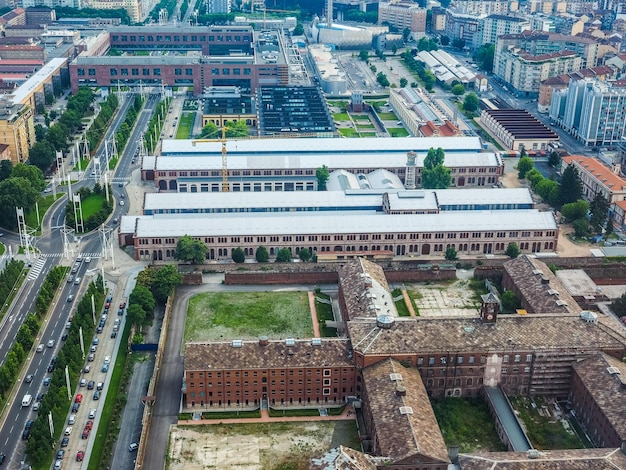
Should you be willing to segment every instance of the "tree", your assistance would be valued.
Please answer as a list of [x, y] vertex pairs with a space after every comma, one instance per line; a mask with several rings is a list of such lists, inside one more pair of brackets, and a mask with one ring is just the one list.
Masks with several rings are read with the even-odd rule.
[[586, 217], [590, 207], [588, 202], [580, 198], [578, 201], [571, 203], [566, 204], [561, 207], [561, 213], [569, 223], [570, 222]]
[[369, 58], [369, 51], [364, 49], [359, 52], [359, 59], [365, 62], [367, 62]]
[[397, 48], [396, 44], [393, 44], [391, 49], [392, 51], [392, 55], [394, 55], [395, 56], [397, 52]]
[[131, 322], [134, 325], [138, 327], [142, 326], [146, 320], [146, 313], [139, 304], [130, 304], [127, 309], [127, 320]]
[[[544, 201], [553, 206], [557, 204], [559, 191], [559, 186], [556, 181], [545, 178], [542, 177], [540, 181], [535, 185], [535, 191]], [[529, 171], [526, 176], [528, 180]]]
[[22, 163], [18, 163], [12, 170], [11, 177], [21, 177], [25, 178], [29, 180], [33, 188], [41, 192], [46, 186], [44, 175], [40, 169], [33, 165], [27, 165]]
[[559, 193], [559, 204], [563, 205], [569, 203], [574, 202], [582, 198], [582, 184], [577, 169], [570, 165], [563, 171]]
[[44, 141], [34, 143], [29, 152], [29, 163], [36, 166], [45, 172], [52, 164], [55, 159], [55, 149], [49, 141], [43, 140]]
[[298, 22], [293, 31], [293, 35], [296, 36], [300, 36], [304, 35], [304, 28], [302, 24]]
[[615, 314], [620, 318], [626, 316], [626, 293], [624, 293], [618, 298], [613, 301], [610, 305], [610, 307]]
[[526, 175], [530, 170], [534, 168], [534, 162], [529, 156], [524, 156], [519, 159], [517, 166], [518, 174], [519, 179], [525, 179]]
[[309, 262], [312, 257], [312, 255], [309, 249], [307, 248], [302, 248], [299, 252], [298, 254], [300, 259], [304, 262]]
[[601, 232], [603, 227], [604, 226], [608, 216], [610, 206], [608, 200], [601, 194], [603, 193], [598, 192], [589, 207], [591, 215], [589, 222], [593, 229], [597, 232]]
[[45, 139], [47, 134], [47, 128], [45, 127], [40, 124], [36, 124], [34, 127], [35, 133], [35, 138], [37, 142], [41, 141]]
[[201, 241], [193, 238], [187, 235], [180, 238], [176, 246], [175, 259], [185, 262], [188, 262], [194, 264], [200, 264], [205, 261], [208, 251], [208, 247]]
[[173, 292], [176, 286], [181, 284], [184, 276], [178, 272], [176, 267], [172, 264], [170, 264], [157, 269], [154, 275], [154, 281], [151, 287], [152, 292], [156, 301], [158, 302], [165, 303], [167, 299]]
[[155, 298], [150, 290], [145, 286], [136, 283], [135, 287], [129, 297], [129, 308], [134, 304], [139, 305], [145, 313], [151, 314], [154, 311], [156, 304]]
[[425, 189], [444, 189], [449, 187], [452, 179], [451, 174], [451, 170], [442, 164], [438, 164], [432, 169], [428, 169], [424, 168], [422, 171], [422, 187]]
[[208, 138], [221, 136], [221, 130], [219, 130], [215, 124], [211, 122], [209, 122], [202, 128], [200, 133], [198, 137], [201, 138]]
[[448, 46], [450, 43], [450, 39], [448, 36], [444, 35], [440, 37], [440, 42], [442, 46]]
[[463, 109], [466, 111], [470, 112], [474, 112], [478, 109], [479, 105], [479, 101], [477, 95], [473, 92], [469, 92], [465, 97], [463, 103]]
[[561, 163], [561, 158], [558, 152], [554, 151], [553, 150], [550, 154], [548, 161], [548, 165], [549, 165], [555, 168], [559, 167]]
[[505, 290], [500, 297], [501, 302], [503, 311], [503, 313], [514, 313], [517, 309], [521, 307], [521, 303], [513, 291], [509, 290]]
[[495, 44], [484, 44], [477, 49], [473, 56], [474, 59], [478, 65], [481, 69], [488, 72], [492, 72], [493, 68], [493, 63], [495, 51]]
[[12, 171], [13, 167], [11, 160], [4, 160], [0, 161], [0, 182], [3, 181], [11, 176]]
[[245, 261], [245, 255], [244, 250], [240, 247], [233, 249], [232, 254], [232, 258], [235, 263], [244, 263]]
[[15, 212], [15, 207], [23, 207], [25, 211], [32, 209], [39, 196], [39, 191], [35, 188], [33, 188], [30, 181], [23, 177], [10, 177], [0, 183], [0, 225], [10, 228], [15, 227], [17, 223]]
[[451, 92], [456, 96], [460, 96], [464, 94], [465, 92], [465, 88], [462, 83], [457, 83], [452, 87]]
[[444, 163], [445, 156], [445, 152], [441, 147], [435, 148], [431, 147], [428, 151], [426, 156], [424, 160], [424, 168], [428, 169], [432, 169], [438, 165]]
[[407, 86], [408, 82], [408, 80], [406, 78], [402, 77], [399, 82], [401, 88], [405, 88]]
[[461, 38], [456, 38], [452, 40], [452, 47], [459, 50], [463, 50], [465, 48], [466, 44], [465, 40]]
[[262, 245], [257, 248], [257, 249], [255, 253], [255, 257], [256, 261], [260, 263], [264, 263], [268, 261], [269, 259], [269, 254], [267, 248]]
[[316, 176], [318, 184], [318, 191], [325, 191], [327, 187], [327, 182], [329, 178], [330, 174], [328, 167], [325, 165], [316, 169]]
[[517, 243], [514, 242], [510, 242], [507, 247], [505, 253], [508, 257], [513, 259], [514, 258], [518, 257], [520, 253], [520, 249]]
[[457, 260], [458, 258], [458, 254], [456, 249], [452, 246], [451, 246], [446, 249], [445, 255], [445, 259], [451, 261]]
[[405, 28], [404, 28], [402, 33], [403, 41], [404, 42], [406, 43], [408, 40], [410, 36], [411, 32], [409, 28], [407, 27]]
[[284, 247], [280, 249], [279, 249], [276, 256], [276, 262], [290, 262], [292, 258], [292, 256], [291, 252], [288, 248]]
[[381, 73], [383, 72], [378, 72], [376, 76], [376, 79], [379, 84], [384, 87], [387, 87], [391, 84], [390, 83], [386, 75], [387, 74]]
[[581, 218], [574, 221], [572, 225], [573, 225], [574, 231], [575, 236], [581, 238], [588, 238], [591, 234], [590, 227], [589, 223], [586, 218]]

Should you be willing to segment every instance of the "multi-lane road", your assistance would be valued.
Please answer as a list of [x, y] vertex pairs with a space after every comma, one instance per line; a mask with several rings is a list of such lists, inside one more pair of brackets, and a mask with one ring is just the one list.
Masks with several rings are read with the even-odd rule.
[[[31, 407], [21, 407], [23, 394], [32, 394], [33, 399], [47, 387], [42, 383], [48, 374], [47, 369], [51, 359], [62, 345], [61, 337], [64, 333], [67, 320], [75, 302], [77, 302], [91, 279], [89, 274], [97, 274], [97, 259], [92, 258], [103, 250], [97, 232], [82, 237], [75, 248], [74, 256], [80, 252], [92, 256], [91, 263], [82, 263], [79, 272], [75, 274], [83, 279], [80, 285], [64, 282], [57, 293], [53, 310], [48, 316], [48, 321], [43, 325], [35, 346], [44, 343], [43, 352], [29, 352], [28, 363], [24, 377], [19, 377], [13, 403], [7, 404], [0, 429], [0, 451], [8, 457], [4, 464], [11, 469], [19, 469], [26, 457], [24, 453], [25, 443], [21, 438], [25, 422], [38, 416]], [[0, 325], [0, 363], [4, 361], [22, 321], [31, 310], [34, 301], [47, 272], [61, 261], [63, 253], [63, 238], [59, 230], [64, 225], [65, 199], [54, 207], [45, 218], [44, 236], [34, 242], [40, 253], [33, 261], [32, 271], [37, 272], [37, 276], [32, 275], [24, 283], [12, 307]], [[112, 179], [113, 194], [117, 201], [114, 211], [109, 220], [115, 220], [127, 212], [129, 206], [118, 203], [125, 198], [125, 184], [133, 167], [139, 162], [132, 163], [150, 119], [159, 100], [158, 95], [149, 95], [144, 108], [139, 117]], [[103, 142], [113, 139], [135, 97], [131, 95], [122, 101], [120, 109], [104, 135]], [[90, 178], [85, 178], [72, 186], [74, 191], [83, 186], [92, 185], [94, 181]], [[20, 242], [15, 235], [7, 234], [4, 241], [11, 245]], [[95, 154], [104, 161], [105, 150], [102, 145]], [[32, 374], [32, 382], [24, 383], [23, 378]], [[75, 295], [73, 301], [66, 301], [70, 293]], [[54, 346], [47, 347], [49, 340], [54, 340]], [[83, 175], [91, 175], [89, 168]], [[88, 348], [92, 339], [86, 339]], [[79, 435], [70, 438], [81, 440]]]

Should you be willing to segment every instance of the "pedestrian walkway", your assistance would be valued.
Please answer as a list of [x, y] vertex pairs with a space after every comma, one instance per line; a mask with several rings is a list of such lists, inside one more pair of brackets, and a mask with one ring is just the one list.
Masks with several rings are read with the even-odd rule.
[[406, 304], [409, 311], [411, 317], [416, 317], [416, 314], [411, 300], [406, 290], [407, 289], [402, 289], [402, 296], [403, 294], [405, 304]]
[[316, 309], [315, 302], [315, 292], [309, 291], [308, 293], [311, 316], [312, 320], [314, 336], [316, 339], [321, 337], [320, 333], [319, 322]]
[[229, 424], [237, 424], [283, 422], [299, 422], [322, 421], [356, 420], [356, 416], [353, 407], [348, 404], [341, 415], [333, 416], [288, 416], [270, 417], [267, 409], [261, 409], [261, 418], [243, 418], [221, 419], [180, 420], [178, 421], [178, 425], [196, 425]]
[[[77, 253], [74, 257], [78, 256], [82, 256], [84, 258], [88, 257], [96, 259], [101, 257], [102, 256], [102, 252], [100, 250], [99, 252], [83, 253]], [[41, 258], [57, 258], [65, 256], [65, 253], [61, 252], [56, 252], [58, 253], [40, 253], [39, 256]]]
[[40, 257], [37, 260], [30, 270], [28, 277], [28, 280], [32, 281], [38, 278], [45, 264], [45, 259]]

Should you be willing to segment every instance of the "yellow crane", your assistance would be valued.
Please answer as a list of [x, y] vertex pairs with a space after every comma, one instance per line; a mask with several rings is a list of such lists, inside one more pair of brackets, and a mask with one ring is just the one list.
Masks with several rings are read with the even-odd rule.
[[222, 146], [221, 152], [222, 156], [222, 192], [229, 192], [228, 175], [227, 159], [226, 134], [226, 128], [225, 125], [222, 129], [222, 134], [220, 139], [196, 139], [192, 140], [192, 146], [199, 142], [221, 142]]

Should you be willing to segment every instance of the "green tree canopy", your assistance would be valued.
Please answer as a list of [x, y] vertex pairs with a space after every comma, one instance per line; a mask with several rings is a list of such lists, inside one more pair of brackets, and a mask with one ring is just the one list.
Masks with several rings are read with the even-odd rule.
[[21, 177], [12, 177], [0, 182], [0, 225], [9, 228], [17, 227], [17, 223], [15, 207], [23, 207], [26, 212], [33, 208], [39, 196], [39, 191], [32, 186], [31, 182], [27, 178]]
[[151, 287], [152, 292], [156, 301], [164, 304], [169, 295], [173, 293], [175, 287], [181, 284], [184, 276], [178, 272], [176, 266], [169, 264], [157, 269], [154, 276], [154, 281]]
[[538, 195], [547, 203], [553, 206], [557, 204], [558, 200], [559, 190], [559, 186], [557, 182], [546, 178], [542, 178], [536, 185], [535, 190]]
[[408, 82], [408, 80], [406, 78], [402, 77], [399, 82], [401, 88], [405, 88], [407, 86]]
[[3, 181], [11, 176], [13, 168], [12, 162], [9, 160], [4, 160], [0, 161], [0, 182]]
[[292, 256], [291, 252], [288, 248], [284, 247], [280, 249], [279, 249], [276, 256], [276, 262], [289, 262], [292, 260]]
[[127, 309], [127, 318], [134, 326], [140, 327], [145, 324], [146, 320], [146, 313], [139, 304], [130, 304]]
[[428, 151], [426, 156], [424, 160], [424, 168], [429, 169], [433, 169], [438, 165], [444, 163], [445, 155], [444, 151], [440, 146], [435, 150], [432, 146]]
[[509, 290], [505, 290], [500, 297], [501, 302], [503, 311], [503, 313], [514, 313], [517, 309], [521, 307], [521, 303], [513, 291]]
[[450, 167], [449, 169], [442, 164], [437, 164], [434, 168], [430, 169], [424, 168], [422, 171], [422, 187], [425, 189], [444, 189], [449, 187], [452, 180]]
[[316, 169], [316, 175], [318, 186], [318, 191], [325, 191], [327, 186], [327, 182], [329, 178], [330, 174], [328, 167], [325, 165]]
[[257, 248], [257, 249], [255, 253], [255, 257], [256, 261], [260, 263], [264, 263], [268, 261], [269, 259], [269, 254], [267, 248], [262, 245]]
[[244, 263], [245, 261], [245, 254], [244, 250], [240, 247], [233, 249], [232, 254], [232, 260], [236, 263]]
[[456, 96], [460, 96], [464, 94], [465, 92], [465, 88], [463, 84], [459, 83], [457, 83], [452, 87], [451, 92]]
[[525, 179], [526, 175], [530, 170], [534, 168], [534, 164], [533, 159], [527, 156], [524, 156], [519, 159], [517, 166], [518, 174], [519, 179]]
[[449, 36], [443, 35], [440, 40], [442, 46], [447, 46], [450, 44], [450, 40]]
[[453, 247], [451, 246], [446, 249], [445, 254], [445, 259], [451, 261], [457, 260], [458, 256], [457, 250]]
[[303, 23], [297, 23], [293, 31], [293, 35], [295, 36], [299, 36], [304, 35], [304, 28], [302, 24]]
[[589, 210], [589, 203], [583, 199], [579, 199], [578, 201], [566, 204], [561, 207], [561, 212], [568, 222], [571, 222], [577, 219], [584, 218]]
[[580, 177], [576, 168], [570, 165], [564, 169], [561, 179], [561, 183], [559, 193], [559, 204], [564, 205], [578, 200], [582, 198], [582, 184]]
[[574, 233], [576, 237], [583, 238], [588, 238], [591, 234], [590, 226], [588, 220], [585, 218], [580, 218], [571, 223], [574, 229]]
[[591, 214], [589, 222], [593, 229], [597, 232], [601, 232], [601, 231], [607, 220], [608, 215], [610, 206], [608, 200], [599, 192], [598, 192], [589, 207]]
[[185, 235], [179, 239], [176, 248], [175, 259], [185, 262], [196, 264], [201, 264], [206, 260], [206, 256], [208, 252], [208, 247], [201, 241], [193, 238], [187, 235]]
[[367, 62], [369, 58], [369, 50], [365, 49], [364, 49], [359, 52], [359, 59], [365, 62]]
[[555, 168], [559, 167], [561, 163], [561, 158], [558, 152], [554, 151], [552, 151], [549, 156], [548, 162], [548, 166], [549, 165]]
[[513, 242], [510, 242], [507, 247], [505, 254], [510, 258], [514, 258], [518, 257], [520, 253], [520, 249], [517, 243]]
[[495, 44], [484, 44], [477, 49], [473, 56], [474, 59], [480, 68], [485, 71], [489, 72], [493, 72], [493, 65], [495, 50]]
[[621, 318], [622, 317], [626, 316], [626, 293], [624, 293], [618, 298], [613, 301], [610, 305], [611, 308], [616, 315]]
[[469, 112], [474, 112], [478, 110], [479, 105], [479, 101], [477, 95], [473, 92], [469, 92], [471, 93], [466, 94], [463, 103], [463, 109]]
[[464, 49], [466, 45], [466, 41], [464, 39], [460, 38], [456, 38], [452, 40], [452, 47], [459, 50], [463, 50]]
[[18, 164], [14, 166], [10, 177], [22, 177], [28, 179], [35, 190], [41, 191], [45, 188], [46, 184], [43, 172], [37, 167], [33, 165], [27, 165], [22, 163], [18, 163]]
[[307, 248], [303, 248], [299, 251], [298, 255], [300, 259], [304, 262], [310, 261], [312, 257], [312, 255], [309, 249]]
[[152, 293], [148, 288], [142, 285], [137, 284], [131, 293], [129, 297], [129, 307], [134, 304], [138, 305], [142, 308], [144, 312], [150, 314], [155, 310], [156, 302]]

